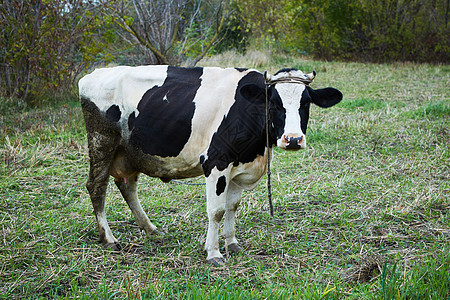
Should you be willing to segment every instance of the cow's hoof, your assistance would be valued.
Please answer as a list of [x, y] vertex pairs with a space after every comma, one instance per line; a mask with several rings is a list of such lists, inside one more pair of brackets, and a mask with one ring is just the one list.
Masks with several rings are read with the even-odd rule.
[[228, 251], [232, 253], [238, 253], [242, 251], [243, 250], [242, 247], [240, 247], [237, 243], [233, 243], [229, 245], [228, 246]]
[[207, 262], [208, 263], [215, 267], [221, 267], [225, 265], [225, 263], [223, 259], [224, 258], [215, 257], [214, 258], [208, 259]]
[[115, 251], [119, 251], [122, 250], [122, 246], [117, 242], [112, 242], [114, 243], [107, 243], [103, 244], [103, 248], [107, 250]]
[[151, 233], [152, 236], [157, 236], [161, 237], [165, 236], [165, 233], [161, 230], [159, 228], [154, 230]]

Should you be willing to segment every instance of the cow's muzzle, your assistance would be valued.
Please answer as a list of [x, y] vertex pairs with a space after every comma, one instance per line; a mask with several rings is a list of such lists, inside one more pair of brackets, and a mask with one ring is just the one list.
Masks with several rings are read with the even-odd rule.
[[283, 136], [282, 139], [281, 148], [288, 150], [298, 150], [306, 147], [305, 146], [304, 136], [298, 137], [287, 136]]

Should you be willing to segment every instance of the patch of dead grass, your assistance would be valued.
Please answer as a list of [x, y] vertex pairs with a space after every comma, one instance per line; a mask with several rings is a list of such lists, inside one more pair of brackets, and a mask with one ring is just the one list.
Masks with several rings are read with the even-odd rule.
[[258, 69], [265, 66], [269, 65], [270, 63], [271, 56], [269, 52], [265, 52], [259, 51], [251, 50], [244, 54], [237, 53], [234, 51], [229, 51], [210, 57], [205, 58], [201, 60], [198, 64], [199, 66], [210, 67], [220, 66], [223, 67], [233, 67], [251, 68]]
[[24, 151], [20, 140], [18, 140], [13, 144], [12, 145], [9, 136], [5, 136], [5, 143], [0, 149], [0, 155], [2, 158], [2, 160], [5, 165], [9, 166], [13, 165], [15, 169], [20, 168], [24, 166], [20, 163], [23, 161]]
[[345, 271], [342, 275], [346, 282], [369, 282], [377, 278], [381, 274], [383, 266], [385, 262], [385, 258], [378, 255], [374, 255], [362, 254], [355, 260], [355, 265], [349, 269]]

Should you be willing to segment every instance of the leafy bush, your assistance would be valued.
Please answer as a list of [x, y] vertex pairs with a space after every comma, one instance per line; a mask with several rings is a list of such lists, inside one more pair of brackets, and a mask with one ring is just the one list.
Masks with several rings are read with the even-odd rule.
[[[96, 12], [99, 7], [91, 1], [59, 0], [55, 1], [32, 1], [11, 0], [3, 1], [0, 7], [0, 52], [0, 81], [1, 95], [8, 97], [15, 97], [24, 99], [28, 102], [36, 101], [46, 95], [67, 89], [73, 82], [76, 76], [105, 49], [105, 42], [112, 42], [114, 35], [104, 29], [103, 39], [99, 39], [95, 30], [105, 21]], [[108, 55], [104, 54], [101, 59], [108, 60]]]
[[444, 0], [413, 0], [409, 1], [387, 0], [291, 0], [276, 1], [245, 0], [234, 0], [241, 9], [241, 17], [246, 23], [254, 35], [265, 38], [269, 35], [274, 38], [274, 44], [281, 50], [285, 51], [309, 54], [317, 58], [332, 60], [338, 59], [383, 62], [390, 61], [443, 62], [450, 61], [450, 41], [448, 37], [450, 33], [448, 24], [449, 14], [449, 2]]

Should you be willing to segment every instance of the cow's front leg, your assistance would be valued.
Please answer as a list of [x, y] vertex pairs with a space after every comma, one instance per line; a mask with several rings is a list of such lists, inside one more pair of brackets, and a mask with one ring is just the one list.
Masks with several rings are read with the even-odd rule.
[[224, 259], [219, 250], [219, 244], [218, 237], [220, 221], [221, 221], [226, 210], [226, 204], [229, 172], [226, 171], [220, 172], [215, 169], [206, 179], [207, 205], [207, 211], [209, 223], [208, 228], [205, 246], [205, 250], [207, 251], [207, 262], [213, 265], [218, 266], [224, 265]]
[[229, 251], [235, 253], [242, 251], [242, 249], [239, 245], [235, 235], [235, 215], [238, 207], [240, 203], [243, 189], [231, 181], [228, 186], [226, 205], [226, 210], [224, 218], [223, 234], [227, 246]]
[[126, 180], [122, 180], [114, 181], [127, 203], [132, 212], [135, 219], [139, 227], [145, 231], [147, 235], [156, 234], [161, 234], [161, 232], [157, 230], [157, 228], [149, 219], [147, 215], [144, 211], [139, 201], [137, 194], [137, 176], [132, 176]]

